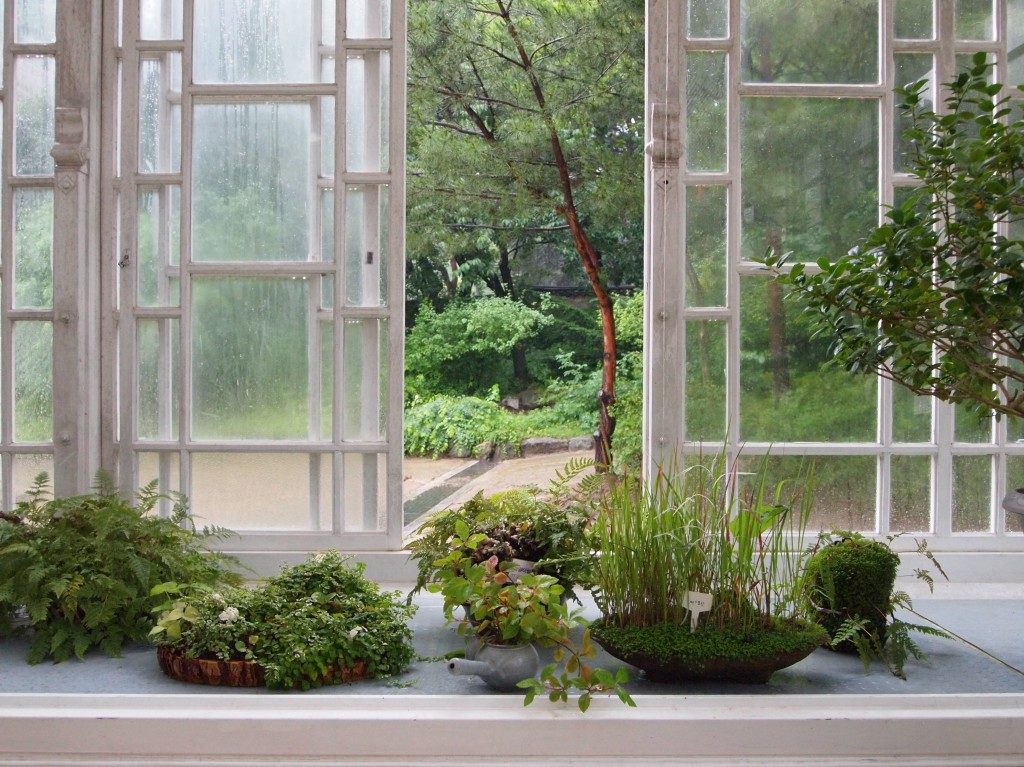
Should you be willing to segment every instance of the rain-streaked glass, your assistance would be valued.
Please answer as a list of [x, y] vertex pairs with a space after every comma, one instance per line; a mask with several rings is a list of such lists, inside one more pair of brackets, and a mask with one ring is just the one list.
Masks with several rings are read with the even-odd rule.
[[890, 488], [890, 531], [895, 532], [931, 532], [931, 457], [925, 456], [893, 455], [891, 459], [890, 470], [891, 481]]
[[725, 53], [709, 52], [693, 52], [686, 55], [687, 100], [686, 164], [688, 169], [695, 171], [725, 171], [727, 158], [727, 57]]
[[770, 3], [763, 0], [741, 0], [742, 79], [746, 82], [871, 83], [878, 81], [878, 0], [792, 0], [786, 3]]
[[183, 13], [182, 0], [140, 0], [140, 39], [147, 40], [181, 39], [183, 35]]
[[140, 306], [177, 306], [179, 301], [180, 225], [180, 186], [165, 186], [156, 188], [141, 188], [138, 197], [138, 251], [137, 266], [138, 302]]
[[13, 323], [14, 365], [14, 441], [19, 442], [40, 442], [51, 441], [53, 437], [53, 369], [52, 365], [53, 331], [51, 322], [37, 321], [27, 321]]
[[685, 439], [689, 441], [723, 441], [726, 435], [726, 383], [725, 378], [726, 326], [722, 320], [693, 320], [686, 323], [686, 366]]
[[384, 185], [351, 185], [346, 188], [346, 227], [345, 288], [346, 304], [350, 306], [383, 306], [387, 304], [387, 278], [389, 222], [389, 188]]
[[992, 495], [991, 490], [992, 468], [992, 456], [953, 456], [953, 494], [952, 529], [954, 533], [986, 532], [992, 529]]
[[53, 191], [49, 189], [14, 188], [13, 195], [14, 230], [13, 234], [14, 260], [14, 308], [48, 308], [52, 307], [53, 291], [52, 254], [53, 238]]
[[390, 67], [390, 54], [386, 51], [359, 51], [349, 53], [346, 60], [346, 169], [353, 172], [385, 172], [389, 169]]
[[195, 3], [193, 65], [195, 83], [306, 83], [314, 81], [314, 66], [320, 67], [313, 59], [312, 3], [307, 0], [296, 2], [289, 0], [207, 0]]
[[43, 44], [55, 42], [56, 26], [56, 14], [57, 0], [10, 0], [14, 6], [15, 23], [14, 28], [14, 39], [15, 43]]
[[139, 171], [152, 173], [175, 172], [180, 171], [181, 143], [181, 58], [179, 53], [170, 52], [155, 58], [145, 58], [140, 61], [139, 100]]
[[178, 438], [181, 384], [180, 379], [180, 347], [179, 320], [175, 318], [153, 320], [141, 319], [137, 321], [137, 356], [138, 372], [137, 433], [141, 440], [174, 440]]
[[55, 100], [55, 68], [53, 56], [15, 56], [14, 65], [14, 168], [17, 175], [45, 175], [53, 173], [54, 163], [50, 153], [55, 140], [54, 108]]
[[308, 438], [310, 418], [309, 387], [309, 318], [310, 280], [301, 278], [237, 278], [194, 278], [192, 285], [192, 426], [194, 438], [206, 440], [241, 439], [256, 440]]
[[727, 267], [726, 238], [727, 192], [726, 186], [691, 186], [686, 188], [686, 271], [685, 288], [686, 304], [691, 307], [724, 306], [726, 297]]
[[386, 38], [390, 36], [391, 0], [346, 0], [346, 37], [350, 39]]
[[199, 104], [195, 105], [192, 215], [193, 219], [193, 259], [197, 261], [303, 261], [311, 259], [309, 238], [313, 188], [309, 152], [310, 130], [310, 105], [298, 103], [246, 103], [242, 104]]
[[385, 530], [387, 526], [386, 512], [387, 508], [387, 455], [382, 453], [372, 453], [364, 454], [352, 453], [343, 455], [342, 497], [344, 530], [350, 532], [372, 532]]
[[384, 441], [387, 429], [388, 365], [387, 347], [388, 339], [388, 320], [347, 318], [343, 322], [343, 378], [342, 382], [343, 402], [343, 438], [348, 441]]

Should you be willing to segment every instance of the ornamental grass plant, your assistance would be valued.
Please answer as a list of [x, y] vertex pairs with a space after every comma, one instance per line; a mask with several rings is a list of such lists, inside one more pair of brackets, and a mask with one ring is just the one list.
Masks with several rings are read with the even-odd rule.
[[773, 625], [779, 619], [804, 618], [800, 587], [806, 557], [804, 536], [811, 508], [810, 488], [813, 470], [809, 468], [797, 480], [768, 485], [765, 456], [754, 473], [743, 473], [729, 466], [724, 451], [712, 456], [699, 455], [693, 464], [680, 469], [663, 469], [649, 482], [627, 477], [614, 482], [601, 502], [594, 530], [600, 556], [596, 563], [597, 600], [607, 626], [644, 627], [689, 622], [688, 591], [712, 595], [711, 610], [699, 617], [701, 625], [755, 630]]

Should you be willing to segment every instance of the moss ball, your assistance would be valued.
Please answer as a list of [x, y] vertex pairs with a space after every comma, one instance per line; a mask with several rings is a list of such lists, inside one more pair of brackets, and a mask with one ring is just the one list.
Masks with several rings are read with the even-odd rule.
[[[816, 610], [818, 621], [826, 630], [833, 638], [841, 625], [848, 620], [867, 620], [868, 630], [874, 632], [880, 641], [884, 642], [891, 598], [900, 559], [885, 543], [853, 535], [835, 541], [823, 547], [809, 561], [806, 572], [807, 580], [806, 595]], [[844, 642], [837, 649], [848, 651], [856, 650], [850, 642]]]

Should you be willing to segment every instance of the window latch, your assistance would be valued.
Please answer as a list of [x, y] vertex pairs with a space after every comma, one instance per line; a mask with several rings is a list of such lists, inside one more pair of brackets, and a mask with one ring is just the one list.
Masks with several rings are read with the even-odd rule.
[[372, 251], [367, 251], [366, 256], [366, 264], [368, 265], [373, 264], [374, 256], [374, 252]]
[[118, 266], [123, 269], [129, 265], [130, 261], [130, 250], [126, 248], [123, 252], [122, 258], [118, 262]]

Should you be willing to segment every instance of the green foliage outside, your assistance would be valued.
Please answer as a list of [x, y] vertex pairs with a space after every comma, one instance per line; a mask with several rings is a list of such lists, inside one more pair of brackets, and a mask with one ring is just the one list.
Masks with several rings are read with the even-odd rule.
[[80, 659], [94, 646], [115, 657], [126, 642], [144, 639], [152, 626], [150, 590], [157, 584], [174, 579], [212, 586], [238, 581], [224, 567], [231, 561], [207, 551], [207, 545], [227, 533], [216, 529], [195, 530], [184, 498], [176, 497], [170, 517], [162, 519], [153, 513], [161, 496], [155, 492], [155, 483], [142, 488], [132, 503], [104, 485], [93, 495], [49, 500], [46, 475], [42, 473], [17, 509], [0, 517], [0, 635], [8, 634], [22, 625], [22, 612], [32, 637], [27, 661], [35, 664], [49, 657], [58, 662], [74, 656]]
[[369, 676], [378, 677], [398, 674], [413, 660], [412, 633], [407, 624], [417, 608], [401, 604], [398, 592], [385, 592], [363, 576], [363, 564], [350, 565], [336, 552], [323, 552], [296, 566], [285, 569], [259, 587], [212, 590], [183, 581], [160, 584], [154, 594], [167, 596], [167, 601], [158, 607], [159, 620], [151, 633], [156, 644], [182, 652], [188, 658], [255, 661], [263, 668], [268, 688], [305, 689], [342, 681], [338, 669], [364, 663]]

